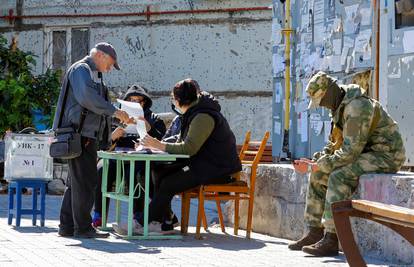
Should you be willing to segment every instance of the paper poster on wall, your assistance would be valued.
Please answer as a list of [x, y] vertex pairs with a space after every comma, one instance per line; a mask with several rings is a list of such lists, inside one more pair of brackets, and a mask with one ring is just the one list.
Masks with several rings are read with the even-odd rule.
[[328, 19], [332, 19], [335, 18], [335, 0], [328, 0], [328, 16], [327, 14]]
[[274, 121], [274, 133], [278, 135], [281, 135], [281, 123], [277, 121]]
[[324, 0], [314, 0], [313, 11], [314, 11], [313, 15], [314, 19], [313, 21], [315, 25], [317, 24], [324, 23]]
[[329, 121], [324, 121], [324, 141], [327, 142], [328, 142], [331, 130], [331, 122]]
[[404, 53], [410, 53], [414, 52], [414, 30], [410, 30], [412, 31], [404, 31], [403, 40], [403, 45]]
[[341, 53], [342, 43], [342, 39], [335, 39], [332, 41], [333, 49], [333, 54], [336, 55], [340, 55]]
[[367, 29], [360, 32], [355, 39], [354, 51], [357, 52], [363, 53], [369, 50], [370, 48], [370, 41], [372, 32], [371, 29]]
[[344, 66], [346, 62], [346, 59], [348, 55], [349, 49], [349, 47], [344, 46], [344, 47], [341, 54], [340, 62], [341, 66]]
[[275, 103], [277, 104], [281, 102], [282, 92], [282, 86], [280, 82], [277, 82], [275, 85]]
[[282, 39], [282, 35], [281, 31], [282, 27], [278, 19], [273, 19], [272, 22], [272, 23], [271, 42], [276, 45], [280, 43]]
[[273, 73], [273, 77], [277, 76], [277, 74], [283, 71], [284, 71], [285, 66], [284, 62], [284, 58], [280, 55], [276, 53], [277, 54], [273, 54], [273, 60], [272, 65]]
[[317, 45], [322, 45], [324, 40], [325, 34], [325, 28], [323, 24], [318, 24], [320, 25], [314, 25], [314, 44]]
[[371, 8], [360, 8], [359, 13], [360, 11], [361, 19], [361, 25], [363, 26], [367, 26], [371, 25], [372, 22], [371, 17], [372, 13]]
[[300, 131], [301, 137], [301, 142], [307, 142], [308, 140], [308, 124], [307, 115], [307, 111], [301, 113]]
[[334, 72], [338, 72], [342, 71], [341, 58], [341, 56], [339, 56], [335, 55], [331, 57], [330, 66], [330, 68], [329, 69]]

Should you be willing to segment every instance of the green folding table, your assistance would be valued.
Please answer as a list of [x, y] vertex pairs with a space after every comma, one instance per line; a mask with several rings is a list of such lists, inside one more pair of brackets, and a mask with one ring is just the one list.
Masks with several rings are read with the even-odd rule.
[[[179, 239], [183, 237], [180, 235], [149, 235], [148, 230], [149, 205], [150, 162], [153, 161], [175, 161], [179, 158], [189, 158], [189, 155], [165, 154], [140, 154], [120, 152], [114, 152], [98, 151], [98, 157], [103, 159], [102, 192], [102, 230], [110, 230], [113, 228], [107, 227], [106, 206], [106, 198], [110, 198], [116, 200], [116, 223], [120, 225], [120, 201], [128, 202], [128, 226], [126, 239]], [[133, 235], [133, 203], [136, 190], [139, 190], [139, 195], [144, 192], [144, 230], [143, 235]], [[116, 184], [114, 192], [107, 192], [107, 180], [108, 176], [109, 160], [116, 160]], [[135, 182], [135, 161], [141, 161], [145, 162], [145, 186]], [[124, 191], [125, 179], [123, 170], [125, 161], [129, 161], [130, 174], [129, 183], [129, 189], [127, 195]]]

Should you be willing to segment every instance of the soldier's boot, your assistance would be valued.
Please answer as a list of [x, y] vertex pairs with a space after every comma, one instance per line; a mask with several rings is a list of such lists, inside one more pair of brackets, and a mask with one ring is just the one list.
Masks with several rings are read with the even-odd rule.
[[288, 245], [289, 250], [302, 250], [302, 247], [310, 245], [315, 243], [319, 241], [323, 236], [324, 231], [323, 228], [315, 227], [309, 227], [309, 232], [302, 237], [302, 238], [297, 241], [293, 242]]
[[336, 233], [331, 233], [327, 232], [322, 239], [318, 242], [314, 244], [302, 247], [302, 251], [304, 252], [312, 255], [321, 257], [326, 256], [334, 256], [338, 255], [338, 239]]

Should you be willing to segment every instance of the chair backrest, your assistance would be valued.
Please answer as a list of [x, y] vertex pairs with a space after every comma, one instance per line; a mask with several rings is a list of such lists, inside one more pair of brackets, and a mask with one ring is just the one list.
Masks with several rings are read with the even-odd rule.
[[[261, 141], [250, 141], [250, 132], [246, 133], [246, 137], [249, 136], [249, 139], [247, 143], [247, 148], [244, 148], [244, 144], [240, 152], [241, 156], [240, 157], [242, 164], [249, 165], [251, 169], [250, 178], [250, 192], [254, 192], [257, 167], [260, 161], [266, 146], [266, 144], [270, 136], [270, 135], [269, 131], [266, 131]], [[243, 160], [246, 155], [253, 155], [254, 159], [251, 161]]]

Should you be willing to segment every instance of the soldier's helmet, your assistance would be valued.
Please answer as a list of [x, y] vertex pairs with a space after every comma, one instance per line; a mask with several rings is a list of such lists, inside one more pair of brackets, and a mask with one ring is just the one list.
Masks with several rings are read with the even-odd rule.
[[311, 99], [309, 104], [308, 109], [311, 109], [319, 107], [320, 103], [328, 88], [331, 84], [336, 82], [336, 79], [328, 75], [324, 72], [320, 71], [312, 77], [309, 82], [306, 88], [306, 92], [307, 92]]

